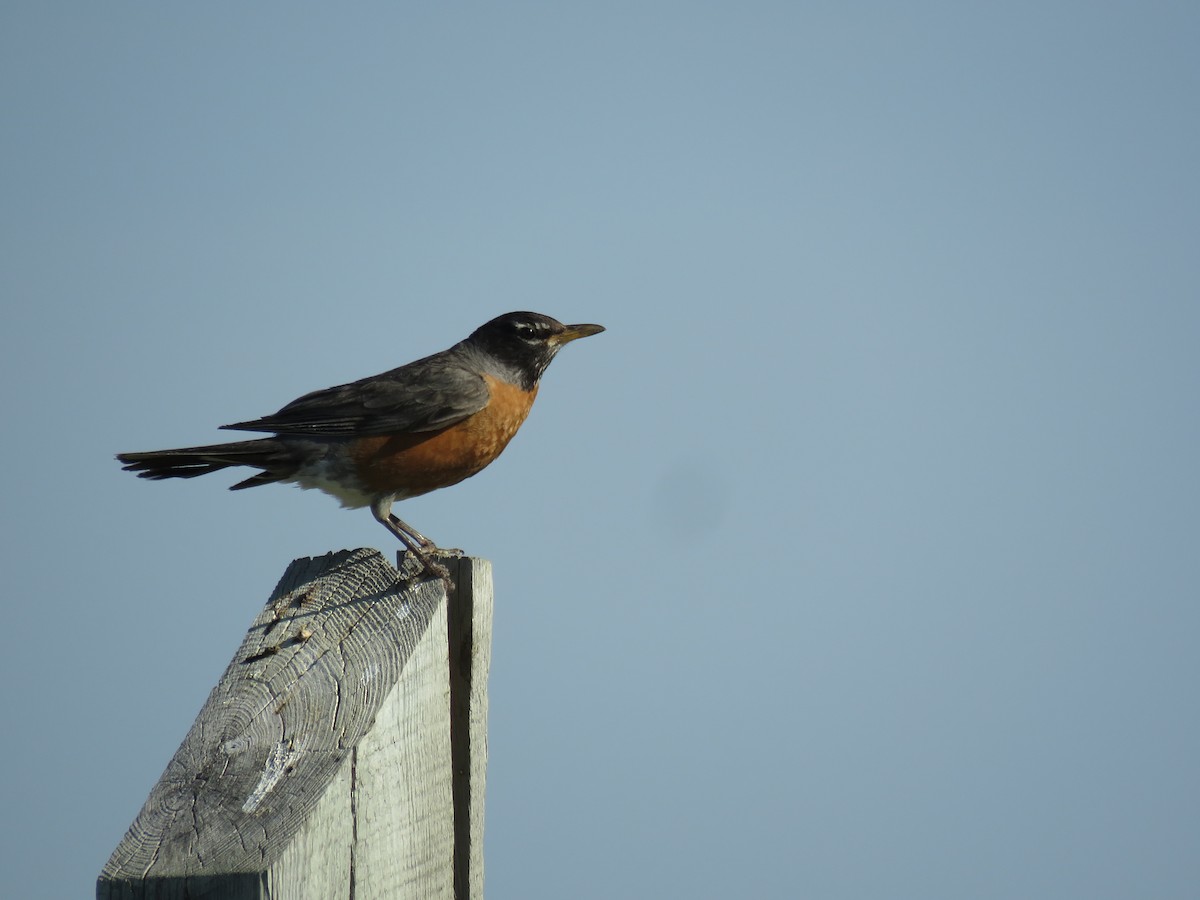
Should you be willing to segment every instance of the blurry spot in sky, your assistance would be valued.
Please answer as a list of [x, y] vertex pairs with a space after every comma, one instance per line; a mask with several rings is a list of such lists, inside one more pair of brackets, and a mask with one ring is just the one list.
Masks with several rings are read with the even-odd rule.
[[689, 541], [718, 534], [729, 516], [730, 504], [730, 482], [715, 460], [672, 460], [659, 472], [651, 494], [654, 527], [674, 540]]

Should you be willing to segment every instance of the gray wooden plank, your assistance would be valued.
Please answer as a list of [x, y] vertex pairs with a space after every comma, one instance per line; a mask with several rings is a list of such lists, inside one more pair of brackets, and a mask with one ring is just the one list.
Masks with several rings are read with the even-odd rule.
[[360, 827], [355, 856], [356, 896], [383, 897], [453, 898], [452, 864], [454, 844], [451, 778], [450, 713], [446, 633], [446, 606], [442, 604], [429, 627], [429, 639], [412, 655], [397, 687], [380, 710], [375, 728], [364, 737], [359, 749], [355, 792], [356, 812]]
[[[355, 820], [353, 751], [369, 731], [438, 613], [444, 593], [441, 581], [405, 582], [376, 551], [358, 550], [296, 561], [290, 566], [132, 826], [100, 875], [99, 897], [204, 896], [267, 896], [269, 877], [280, 892], [287, 881], [278, 864], [286, 852], [302, 855], [309, 870], [325, 872], [328, 891], [350, 878], [347, 846], [363, 828]], [[292, 843], [325, 800], [334, 807], [320, 811], [318, 832]], [[427, 644], [445, 654], [444, 638], [435, 636]]]
[[355, 826], [352, 800], [354, 750], [343, 761], [337, 773], [325, 789], [322, 796], [276, 860], [266, 871], [260, 897], [275, 900], [318, 900], [353, 897], [353, 871]]
[[488, 677], [490, 672], [493, 605], [492, 568], [487, 561], [465, 557], [456, 560], [451, 570], [453, 586], [448, 605], [449, 611], [451, 726], [454, 780], [455, 828], [454, 888], [457, 900], [479, 900], [483, 895], [484, 864], [483, 849], [487, 754]]

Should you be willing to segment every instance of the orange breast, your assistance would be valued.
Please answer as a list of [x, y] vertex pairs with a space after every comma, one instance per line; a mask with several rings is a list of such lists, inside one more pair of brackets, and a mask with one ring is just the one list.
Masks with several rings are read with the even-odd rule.
[[537, 393], [537, 388], [528, 393], [517, 387], [485, 375], [491, 398], [486, 408], [460, 422], [438, 431], [401, 435], [364, 438], [355, 442], [351, 454], [357, 474], [368, 490], [397, 494], [399, 498], [415, 496], [457, 483], [477, 473], [498, 457], [527, 417]]

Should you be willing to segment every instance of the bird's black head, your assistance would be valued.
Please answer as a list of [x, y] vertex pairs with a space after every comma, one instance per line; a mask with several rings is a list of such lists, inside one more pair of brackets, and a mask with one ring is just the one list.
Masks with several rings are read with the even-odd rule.
[[516, 378], [521, 387], [531, 391], [555, 355], [562, 346], [576, 339], [596, 334], [605, 330], [602, 326], [591, 324], [566, 325], [548, 316], [530, 312], [512, 312], [498, 317], [479, 327], [467, 340], [470, 344], [504, 366], [507, 374]]

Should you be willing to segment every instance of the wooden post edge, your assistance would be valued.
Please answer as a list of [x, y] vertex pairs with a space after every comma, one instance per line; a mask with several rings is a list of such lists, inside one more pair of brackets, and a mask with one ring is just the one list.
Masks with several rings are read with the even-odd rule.
[[450, 598], [441, 579], [406, 579], [375, 550], [360, 549], [295, 560], [288, 568], [143, 807], [97, 879], [100, 900], [201, 897], [454, 897], [458, 900], [482, 897], [482, 843], [486, 761], [487, 676], [490, 665], [492, 602], [490, 562], [452, 555], [439, 559], [451, 572]]

